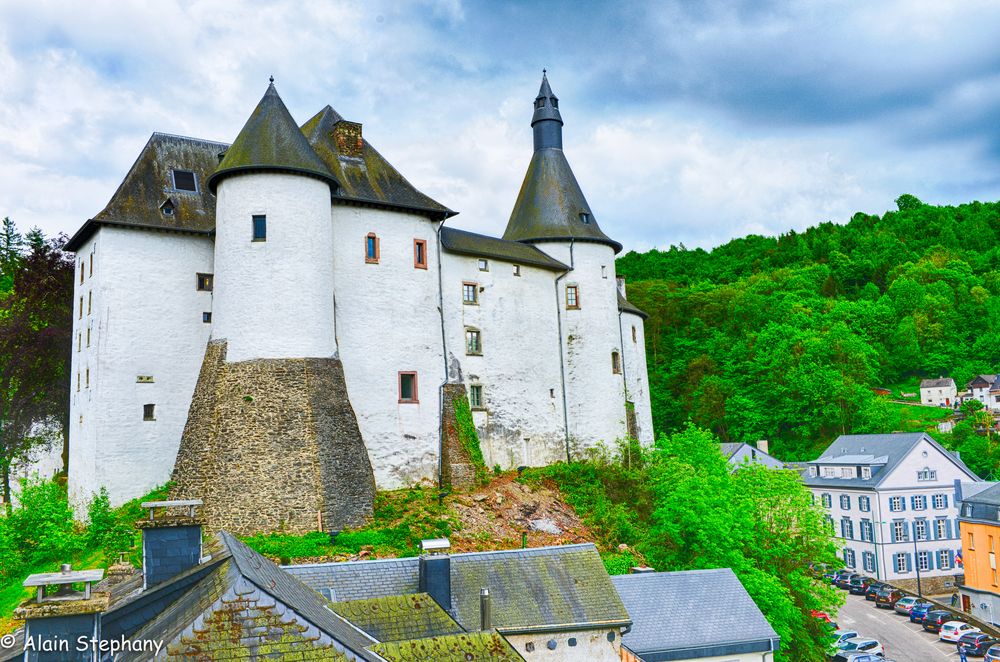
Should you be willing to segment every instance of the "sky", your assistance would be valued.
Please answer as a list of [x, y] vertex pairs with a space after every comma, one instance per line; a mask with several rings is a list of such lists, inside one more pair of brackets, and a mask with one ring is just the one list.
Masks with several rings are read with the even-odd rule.
[[300, 125], [328, 103], [346, 118], [363, 124], [364, 137], [419, 189], [460, 213], [447, 224], [493, 235], [502, 234], [532, 153], [531, 112], [544, 67], [564, 119], [564, 151], [604, 232], [634, 251], [678, 245], [709, 248], [750, 233], [773, 235], [827, 221], [846, 223], [855, 212], [882, 214], [905, 192], [935, 205], [1000, 199], [1000, 1], [754, 2], [463, 2], [459, 0], [388, 2], [125, 1], [76, 3], [0, 0], [0, 216], [10, 216], [19, 227], [71, 234], [105, 206], [152, 132], [156, 131], [232, 142], [274, 75], [277, 90]]

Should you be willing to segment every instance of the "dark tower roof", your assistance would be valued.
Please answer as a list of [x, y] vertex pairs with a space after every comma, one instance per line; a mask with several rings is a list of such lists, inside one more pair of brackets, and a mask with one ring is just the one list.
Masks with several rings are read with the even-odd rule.
[[297, 173], [318, 178], [329, 183], [334, 191], [339, 188], [339, 184], [322, 161], [313, 150], [290, 114], [277, 92], [272, 82], [254, 111], [208, 181], [209, 186], [213, 192], [222, 178], [242, 172], [255, 171], [273, 171]]
[[608, 244], [618, 253], [623, 246], [604, 234], [590, 208], [562, 150], [561, 129], [563, 124], [558, 108], [558, 100], [552, 93], [544, 73], [532, 120], [535, 142], [535, 149], [503, 237], [508, 240], [527, 242], [550, 240], [570, 240]]

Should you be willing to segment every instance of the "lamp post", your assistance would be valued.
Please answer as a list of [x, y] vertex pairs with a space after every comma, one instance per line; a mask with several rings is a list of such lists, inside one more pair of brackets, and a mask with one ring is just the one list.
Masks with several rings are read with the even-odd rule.
[[914, 559], [914, 566], [916, 570], [917, 586], [918, 597], [922, 598], [921, 581], [918, 552], [917, 549], [917, 537], [914, 533], [913, 539]]

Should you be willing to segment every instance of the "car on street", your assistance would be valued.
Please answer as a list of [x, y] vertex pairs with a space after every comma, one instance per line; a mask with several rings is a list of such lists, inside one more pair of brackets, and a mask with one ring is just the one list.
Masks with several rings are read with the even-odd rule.
[[943, 624], [940, 629], [939, 635], [939, 639], [943, 641], [954, 642], [958, 642], [963, 635], [976, 632], [981, 632], [980, 629], [970, 624], [960, 621], [950, 621]]
[[959, 640], [958, 648], [964, 651], [967, 655], [982, 656], [993, 646], [999, 642], [995, 637], [981, 632], [974, 632], [963, 635]]
[[993, 646], [988, 649], [984, 658], [984, 662], [1000, 662], [1000, 644], [998, 644]]
[[900, 590], [887, 586], [885, 586], [877, 593], [875, 601], [875, 607], [880, 608], [885, 607], [890, 609], [894, 607], [895, 603], [905, 596]]
[[921, 623], [928, 612], [934, 609], [934, 607], [932, 603], [926, 601], [922, 601], [914, 604], [910, 609], [909, 618], [911, 622]]
[[873, 655], [884, 654], [883, 647], [879, 641], [868, 637], [854, 637], [841, 642], [838, 647], [842, 653], [849, 653], [853, 652], [866, 653]]
[[842, 574], [836, 579], [835, 585], [839, 588], [843, 590], [848, 590], [850, 586], [851, 581], [857, 578], [862, 578], [863, 576], [858, 573], [851, 573], [846, 575]]
[[921, 602], [919, 598], [912, 596], [904, 596], [897, 601], [894, 606], [894, 611], [900, 614], [908, 615], [912, 606], [917, 603]]
[[846, 577], [856, 573], [852, 571], [848, 570], [839, 570], [832, 573], [829, 578], [832, 585], [836, 585], [841, 578], [842, 577]]
[[866, 600], [871, 601], [875, 601], [877, 594], [880, 590], [886, 586], [886, 584], [879, 582], [875, 582], [870, 585], [866, 591], [865, 596]]
[[932, 610], [927, 613], [922, 622], [922, 626], [924, 630], [936, 633], [940, 632], [943, 625], [952, 621], [962, 620], [947, 610]]
[[848, 590], [851, 594], [858, 595], [865, 595], [869, 586], [877, 580], [869, 577], [859, 576], [850, 580], [848, 586]]
[[833, 646], [838, 649], [842, 643], [848, 640], [859, 636], [858, 631], [848, 630], [836, 630], [830, 635], [833, 642]]
[[841, 652], [829, 659], [833, 662], [896, 662], [893, 660], [887, 659], [880, 655], [864, 653], [849, 653]]

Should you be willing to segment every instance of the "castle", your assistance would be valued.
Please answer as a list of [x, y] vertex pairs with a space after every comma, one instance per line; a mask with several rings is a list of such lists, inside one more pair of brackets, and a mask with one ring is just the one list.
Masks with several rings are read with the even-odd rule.
[[70, 497], [80, 505], [104, 485], [117, 505], [171, 479], [175, 496], [203, 499], [209, 525], [243, 534], [261, 530], [335, 530], [358, 523], [370, 512], [374, 491], [424, 482], [446, 486], [469, 481], [473, 460], [459, 433], [471, 414], [485, 466], [547, 465], [598, 444], [628, 437], [652, 443], [652, 425], [644, 347], [643, 312], [628, 302], [614, 262], [621, 245], [603, 233], [564, 155], [559, 102], [544, 75], [531, 120], [535, 149], [502, 239], [456, 229], [445, 222], [456, 213], [417, 190], [362, 137], [362, 125], [345, 119], [328, 106], [298, 127], [272, 84], [232, 144], [154, 133], [104, 210], [85, 223], [66, 245], [76, 255], [69, 478]]

